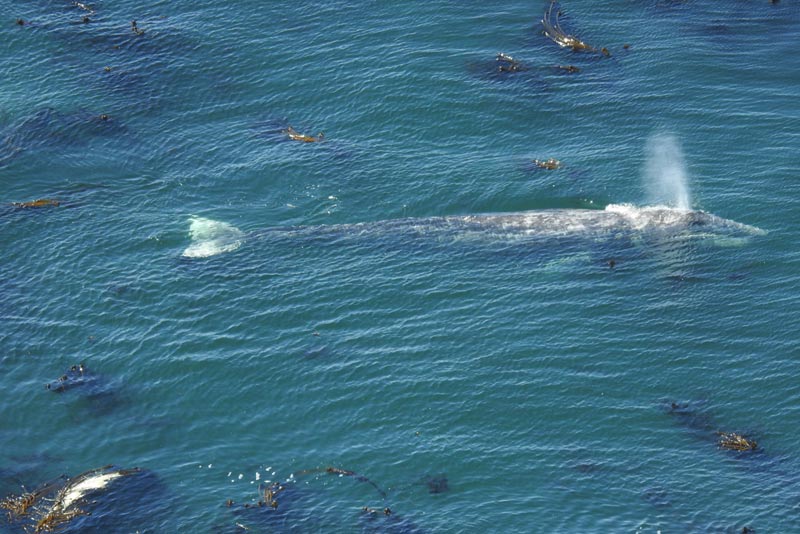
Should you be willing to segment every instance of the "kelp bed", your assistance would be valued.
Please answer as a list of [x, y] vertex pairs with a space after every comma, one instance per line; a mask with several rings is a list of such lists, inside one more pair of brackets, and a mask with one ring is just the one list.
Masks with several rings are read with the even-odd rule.
[[695, 433], [704, 440], [714, 440], [720, 449], [741, 452], [754, 452], [760, 450], [757, 442], [745, 435], [736, 432], [720, 431], [716, 423], [709, 414], [702, 410], [698, 406], [688, 403], [680, 403], [672, 401], [664, 404], [668, 414], [674, 417], [678, 423]]
[[[397, 514], [389, 505], [387, 492], [367, 477], [354, 471], [329, 466], [321, 468], [315, 468], [294, 472], [287, 480], [269, 482], [259, 485], [256, 499], [240, 505], [228, 498], [224, 503], [234, 516], [234, 522], [225, 526], [220, 525], [217, 532], [272, 531], [290, 527], [296, 524], [303, 524], [311, 530], [324, 531], [334, 525], [342, 526], [341, 521], [357, 521], [365, 532], [392, 532], [415, 533], [423, 531], [407, 518]], [[448, 492], [447, 478], [443, 473], [433, 477], [427, 476], [423, 478], [431, 494]], [[325, 481], [329, 476], [352, 480], [371, 489], [365, 493], [356, 486], [348, 485], [329, 484]], [[331, 489], [338, 495], [337, 500], [351, 501], [350, 505], [333, 504]], [[309, 484], [313, 479], [321, 482], [329, 491], [322, 491], [319, 485]]]

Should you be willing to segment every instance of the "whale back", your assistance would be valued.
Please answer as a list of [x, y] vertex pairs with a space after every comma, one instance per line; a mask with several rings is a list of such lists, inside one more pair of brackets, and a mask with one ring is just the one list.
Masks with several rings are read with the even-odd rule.
[[[508, 213], [393, 219], [382, 221], [332, 225], [277, 227], [251, 233], [248, 238], [312, 239], [326, 242], [344, 239], [375, 239], [389, 237], [398, 240], [424, 238], [447, 240], [509, 241], [568, 238], [598, 240], [625, 237], [646, 239], [703, 239], [719, 237], [745, 239], [766, 233], [760, 229], [698, 210], [687, 210], [662, 206], [640, 207], [624, 204], [612, 204], [601, 210], [587, 209], [565, 209], [539, 210]], [[204, 258], [235, 250], [245, 241], [245, 234], [231, 224], [193, 216], [190, 220], [190, 236], [192, 243], [183, 251], [183, 256], [189, 258]]]

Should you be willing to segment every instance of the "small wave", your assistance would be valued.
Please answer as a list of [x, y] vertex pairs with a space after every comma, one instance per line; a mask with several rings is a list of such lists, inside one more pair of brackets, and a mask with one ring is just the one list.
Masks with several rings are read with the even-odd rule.
[[192, 243], [183, 251], [182, 256], [188, 258], [205, 258], [236, 250], [243, 244], [244, 234], [237, 228], [227, 223], [211, 219], [193, 216], [189, 220], [190, 226], [189, 233]]

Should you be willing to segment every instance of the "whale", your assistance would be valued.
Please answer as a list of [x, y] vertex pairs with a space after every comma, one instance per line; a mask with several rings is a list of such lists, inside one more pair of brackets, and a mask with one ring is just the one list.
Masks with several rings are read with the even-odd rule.
[[766, 235], [766, 231], [756, 227], [721, 217], [705, 211], [662, 206], [637, 206], [629, 204], [610, 204], [602, 209], [550, 209], [516, 212], [392, 219], [381, 221], [326, 225], [276, 227], [246, 233], [226, 222], [195, 216], [189, 217], [189, 237], [191, 242], [182, 252], [183, 258], [207, 258], [235, 251], [247, 242], [272, 235], [280, 235], [286, 238], [304, 238], [329, 239], [381, 237], [387, 235], [410, 239], [427, 238], [441, 241], [454, 240], [510, 241], [519, 240], [530, 241], [575, 238], [598, 241], [626, 238], [646, 242], [650, 240], [710, 240], [720, 245], [742, 244], [756, 236]]

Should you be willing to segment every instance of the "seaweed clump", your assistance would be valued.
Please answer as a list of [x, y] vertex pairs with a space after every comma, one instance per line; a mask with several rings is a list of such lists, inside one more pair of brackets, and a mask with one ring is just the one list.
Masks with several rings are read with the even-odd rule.
[[533, 159], [533, 163], [539, 168], [547, 170], [555, 170], [560, 169], [562, 165], [560, 161], [554, 158], [550, 158], [546, 160]]
[[553, 11], [556, 4], [556, 0], [552, 0], [548, 9], [545, 13], [541, 21], [544, 28], [544, 34], [560, 46], [566, 48], [570, 48], [574, 51], [598, 52], [606, 56], [610, 56], [610, 52], [605, 47], [598, 49], [586, 43], [575, 36], [570, 34], [563, 30], [560, 23], [559, 18], [562, 13], [561, 9], [557, 9], [555, 13], [555, 18], [553, 18]]
[[720, 448], [728, 450], [740, 451], [740, 452], [756, 450], [758, 446], [757, 442], [742, 435], [734, 432], [723, 432], [717, 432], [719, 439], [718, 443]]
[[284, 131], [288, 137], [292, 140], [308, 143], [315, 142], [321, 142], [324, 138], [324, 133], [320, 132], [316, 137], [314, 136], [302, 134], [296, 131], [292, 126], [288, 126]]
[[11, 204], [16, 208], [25, 209], [30, 209], [52, 207], [57, 207], [61, 204], [58, 200], [48, 199], [36, 199], [38, 200], [23, 202], [15, 202]]

